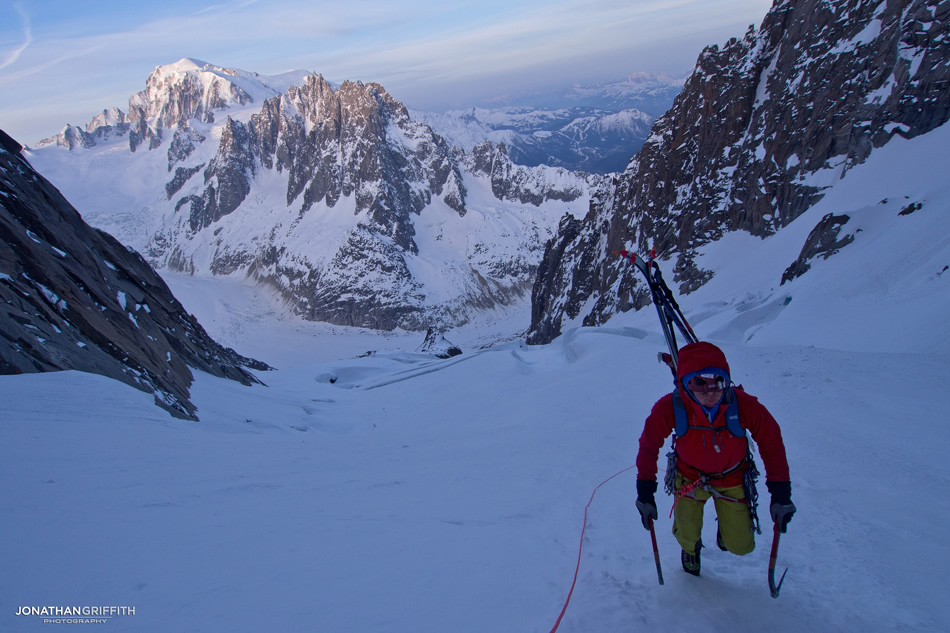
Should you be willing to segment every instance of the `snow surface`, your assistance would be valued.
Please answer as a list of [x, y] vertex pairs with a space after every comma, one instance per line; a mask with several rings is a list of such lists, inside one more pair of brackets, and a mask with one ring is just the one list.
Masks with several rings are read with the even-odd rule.
[[[4, 487], [0, 629], [20, 631], [43, 630], [43, 617], [14, 617], [21, 605], [134, 605], [136, 615], [114, 618], [122, 631], [550, 631], [566, 597], [576, 563], [584, 506], [597, 483], [632, 465], [642, 421], [655, 398], [669, 388], [669, 376], [653, 359], [660, 346], [656, 333], [629, 326], [572, 330], [550, 345], [529, 348], [514, 340], [443, 361], [405, 351], [419, 345], [418, 334], [381, 336], [327, 328], [322, 332], [246, 311], [254, 303], [215, 299], [213, 280], [172, 280], [178, 294], [205, 321], [219, 326], [229, 319], [253, 323], [254, 348], [271, 348], [267, 360], [283, 367], [261, 375], [269, 386], [249, 387], [199, 374], [193, 392], [201, 423], [177, 422], [152, 404], [151, 397], [109, 379], [75, 372], [5, 377], [0, 380]], [[661, 495], [658, 535], [667, 584], [657, 585], [649, 537], [634, 511], [635, 471], [626, 471], [600, 488], [591, 506], [577, 587], [559, 630], [843, 631], [945, 631], [950, 621], [940, 602], [948, 545], [939, 535], [950, 508], [941, 490], [950, 480], [945, 458], [950, 448], [941, 395], [950, 389], [946, 354], [907, 354], [723, 343], [735, 373], [782, 421], [799, 511], [782, 541], [779, 564], [790, 568], [778, 601], [767, 590], [768, 538], [744, 559], [706, 549], [702, 579], [678, 570], [676, 543], [669, 531], [669, 498]], [[451, 339], [468, 344], [471, 333], [456, 332]], [[354, 357], [368, 346], [379, 351], [372, 357]], [[707, 541], [716, 526], [708, 514]]]
[[[15, 616], [21, 607], [132, 606], [136, 615], [111, 618], [121, 631], [549, 632], [565, 602], [578, 559], [584, 508], [601, 482], [590, 506], [577, 583], [559, 631], [872, 632], [950, 630], [950, 615], [942, 603], [950, 548], [944, 536], [950, 512], [950, 436], [944, 402], [950, 390], [948, 210], [950, 191], [942, 172], [950, 127], [924, 137], [894, 141], [848, 172], [820, 203], [783, 231], [763, 241], [738, 233], [705, 248], [699, 262], [717, 273], [710, 283], [680, 301], [699, 335], [724, 347], [736, 379], [769, 408], [783, 427], [798, 512], [781, 541], [778, 569], [789, 568], [780, 598], [771, 599], [766, 583], [770, 536], [759, 536], [756, 552], [741, 558], [707, 547], [700, 579], [682, 573], [668, 515], [671, 499], [661, 494], [657, 535], [666, 584], [657, 583], [650, 539], [634, 509], [636, 442], [653, 401], [671, 388], [669, 373], [654, 360], [663, 345], [652, 309], [620, 315], [601, 328], [570, 327], [549, 346], [526, 347], [522, 341], [529, 305], [446, 333], [465, 353], [445, 361], [417, 353], [420, 333], [377, 333], [302, 322], [286, 314], [271, 296], [236, 279], [167, 276], [176, 295], [219, 341], [278, 367], [259, 374], [266, 386], [247, 386], [197, 373], [192, 393], [201, 423], [176, 421], [153, 404], [151, 396], [106, 378], [74, 372], [0, 377], [0, 526], [0, 631], [48, 630], [41, 616]], [[856, 241], [788, 285], [777, 283], [811, 229], [827, 212], [849, 213]], [[707, 511], [706, 542], [714, 539], [715, 522]], [[916, 201], [923, 206], [907, 216], [897, 213]]]

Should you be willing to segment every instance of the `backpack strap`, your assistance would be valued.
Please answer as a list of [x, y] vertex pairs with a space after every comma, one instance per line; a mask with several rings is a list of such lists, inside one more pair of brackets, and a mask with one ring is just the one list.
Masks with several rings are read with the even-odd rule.
[[[746, 457], [733, 467], [722, 473], [710, 476], [704, 475], [699, 480], [720, 478], [748, 463], [743, 479], [745, 502], [748, 506], [753, 524], [753, 531], [762, 534], [757, 513], [758, 495], [756, 484], [759, 474], [752, 454], [751, 445], [746, 430], [740, 425], [737, 399], [735, 389], [743, 390], [740, 384], [733, 388], [731, 387], [724, 396], [727, 402], [726, 419], [726, 426], [733, 435], [747, 438], [747, 450]], [[668, 463], [667, 474], [664, 481], [667, 494], [676, 495], [675, 484], [679, 457], [676, 451], [676, 439], [682, 436], [692, 428], [710, 429], [710, 427], [690, 427], [688, 420], [688, 414], [678, 389], [672, 392], [674, 409], [675, 425], [672, 449], [667, 455]]]
[[746, 437], [746, 431], [741, 425], [739, 417], [738, 404], [738, 399], [733, 389], [730, 386], [724, 397], [727, 401], [726, 418], [726, 423], [730, 432], [737, 437]]
[[674, 431], [675, 437], [682, 437], [689, 430], [688, 415], [683, 401], [678, 389], [676, 389], [672, 392], [673, 406], [674, 404], [675, 427]]
[[[724, 396], [727, 406], [725, 415], [727, 428], [735, 437], [747, 437], [746, 431], [741, 425], [739, 415], [737, 397], [731, 387]], [[675, 437], [681, 437], [692, 428], [711, 430], [710, 427], [700, 427], [690, 426], [686, 408], [678, 389], [672, 392], [675, 422], [674, 433]]]

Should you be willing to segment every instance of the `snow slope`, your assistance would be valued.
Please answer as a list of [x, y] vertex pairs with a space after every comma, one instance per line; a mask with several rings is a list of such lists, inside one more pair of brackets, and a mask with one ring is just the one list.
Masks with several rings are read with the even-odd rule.
[[[295, 320], [263, 293], [231, 279], [168, 278], [174, 292], [219, 341], [279, 368], [259, 376], [269, 385], [250, 388], [199, 374], [192, 393], [201, 423], [174, 421], [139, 392], [101, 377], [71, 373], [0, 377], [0, 526], [0, 631], [48, 630], [41, 616], [16, 616], [22, 607], [133, 606], [136, 614], [111, 618], [118, 631], [156, 631], [549, 632], [564, 604], [576, 566], [585, 505], [601, 482], [590, 506], [577, 583], [559, 631], [874, 632], [950, 630], [950, 615], [942, 604], [950, 548], [947, 539], [950, 436], [943, 403], [950, 388], [947, 211], [950, 193], [941, 172], [949, 128], [910, 141], [894, 141], [845, 175], [820, 204], [766, 241], [734, 234], [704, 250], [702, 266], [718, 271], [712, 282], [680, 301], [699, 335], [724, 347], [736, 378], [771, 410], [783, 427], [798, 512], [782, 540], [778, 566], [790, 568], [779, 599], [770, 598], [766, 581], [770, 535], [760, 536], [756, 551], [741, 559], [708, 547], [701, 579], [682, 573], [668, 517], [671, 499], [661, 494], [657, 535], [667, 584], [657, 585], [650, 540], [634, 509], [636, 442], [652, 403], [671, 387], [669, 374], [654, 359], [663, 346], [652, 310], [620, 315], [602, 328], [572, 328], [548, 346], [525, 347], [518, 338], [528, 321], [527, 307], [446, 334], [465, 354], [441, 362], [417, 352], [422, 335], [349, 330]], [[848, 213], [855, 242], [784, 287], [778, 282], [815, 223], [827, 212]], [[716, 524], [707, 512], [706, 542], [712, 542]], [[909, 215], [898, 215], [913, 202], [922, 206]]]
[[[123, 631], [549, 631], [565, 602], [576, 562], [584, 506], [596, 484], [631, 465], [642, 421], [654, 399], [670, 387], [668, 374], [651, 360], [659, 348], [656, 335], [633, 327], [572, 330], [549, 346], [526, 348], [515, 341], [441, 362], [407, 351], [409, 339], [382, 338], [375, 357], [346, 357], [332, 332], [300, 339], [314, 347], [313, 363], [264, 375], [269, 387], [246, 388], [202, 375], [193, 389], [201, 423], [175, 422], [136, 391], [99, 377], [76, 373], [5, 377], [0, 379], [4, 486], [0, 630], [43, 630], [43, 617], [13, 616], [21, 606], [125, 605], [136, 611], [115, 624]], [[627, 471], [601, 487], [591, 507], [577, 585], [560, 630], [843, 631], [946, 631], [950, 618], [940, 604], [948, 545], [935, 537], [950, 511], [945, 495], [933, 494], [950, 480], [945, 458], [950, 445], [939, 395], [950, 389], [946, 355], [840, 351], [797, 346], [725, 345], [735, 373], [783, 422], [799, 512], [782, 541], [779, 564], [790, 568], [779, 600], [770, 599], [766, 583], [768, 537], [761, 537], [757, 551], [741, 559], [707, 548], [702, 579], [681, 573], [667, 515], [670, 499], [660, 495], [659, 543], [667, 585], [658, 587], [649, 539], [633, 508], [635, 471]]]

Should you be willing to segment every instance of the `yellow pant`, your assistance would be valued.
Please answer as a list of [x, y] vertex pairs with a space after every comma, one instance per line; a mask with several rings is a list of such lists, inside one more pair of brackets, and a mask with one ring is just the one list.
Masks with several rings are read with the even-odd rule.
[[[714, 487], [715, 490], [725, 496], [740, 501], [731, 501], [715, 497], [714, 504], [718, 519], [722, 542], [728, 551], [737, 555], [745, 555], [753, 551], [755, 546], [752, 520], [748, 506], [744, 501], [745, 495], [742, 485], [734, 487], [724, 488]], [[681, 546], [687, 553], [694, 554], [702, 535], [704, 503], [714, 495], [703, 488], [697, 488], [692, 493], [695, 499], [685, 496], [677, 498], [674, 508], [673, 534]], [[689, 483], [682, 475], [677, 475], [675, 485], [677, 491]]]

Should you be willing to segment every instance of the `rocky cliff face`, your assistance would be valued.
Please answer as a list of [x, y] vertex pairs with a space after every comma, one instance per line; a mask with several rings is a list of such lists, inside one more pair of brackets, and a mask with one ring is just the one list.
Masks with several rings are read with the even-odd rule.
[[681, 292], [690, 292], [709, 280], [714, 273], [698, 269], [693, 262], [698, 247], [721, 237], [724, 232], [740, 230], [763, 236], [780, 230], [818, 200], [829, 179], [837, 179], [897, 134], [908, 138], [931, 131], [950, 119], [950, 3], [946, 0], [777, 0], [758, 30], [753, 30], [725, 45], [706, 48], [670, 111], [656, 122], [650, 137], [613, 188], [595, 200], [583, 222], [562, 221], [560, 233], [548, 243], [534, 290], [530, 342], [548, 342], [559, 334], [563, 320], [581, 318], [586, 325], [601, 324], [617, 312], [640, 307], [648, 300], [632, 271], [610, 252], [625, 248], [646, 252], [652, 247], [671, 265]]
[[[192, 205], [191, 214], [203, 216], [203, 227], [236, 209], [247, 196], [257, 165], [288, 174], [286, 204], [292, 205], [301, 199], [300, 212], [305, 213], [320, 201], [332, 209], [341, 198], [354, 198], [356, 214], [365, 212], [369, 221], [386, 231], [399, 249], [417, 253], [411, 218], [446, 190], [446, 204], [462, 213], [463, 205], [460, 173], [449, 157], [445, 143], [426, 126], [410, 121], [406, 109], [377, 85], [346, 81], [337, 91], [319, 75], [311, 75], [301, 87], [291, 87], [285, 95], [268, 100], [247, 126], [229, 119], [223, 132], [217, 156], [205, 172], [206, 189], [201, 204]], [[213, 213], [203, 210], [210, 206]]]
[[195, 406], [189, 401], [189, 387], [193, 379], [190, 367], [248, 384], [258, 381], [245, 367], [264, 369], [268, 367], [216, 344], [176, 300], [162, 280], [142, 258], [106, 234], [89, 227], [56, 189], [34, 170], [21, 153], [21, 147], [0, 130], [0, 373], [11, 374], [72, 369], [105, 375], [155, 395], [156, 403], [178, 417], [197, 419]]

